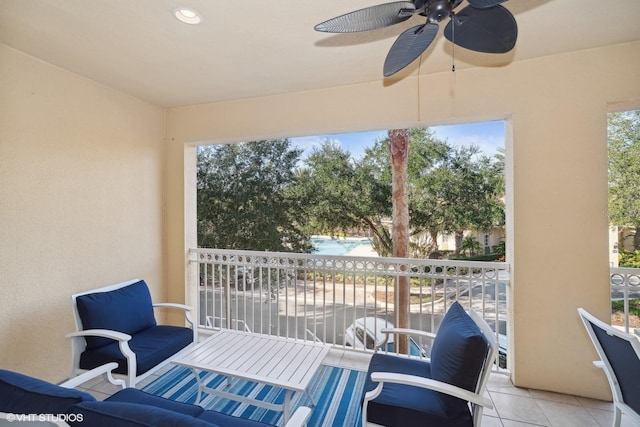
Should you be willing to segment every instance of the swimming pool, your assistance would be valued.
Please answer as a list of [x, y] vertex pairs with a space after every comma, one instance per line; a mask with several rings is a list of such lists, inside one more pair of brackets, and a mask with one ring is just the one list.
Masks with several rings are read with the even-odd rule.
[[347, 238], [345, 239], [341, 238], [319, 237], [312, 237], [310, 240], [314, 247], [313, 253], [324, 255], [346, 255], [357, 247], [363, 245], [370, 246], [370, 241], [366, 238]]

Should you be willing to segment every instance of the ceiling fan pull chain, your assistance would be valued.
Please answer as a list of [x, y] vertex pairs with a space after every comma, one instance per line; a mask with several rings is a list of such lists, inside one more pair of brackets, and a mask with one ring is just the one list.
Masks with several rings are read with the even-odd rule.
[[455, 46], [456, 48], [455, 41], [455, 14], [452, 10], [451, 14], [451, 18], [452, 38], [452, 73], [455, 73]]

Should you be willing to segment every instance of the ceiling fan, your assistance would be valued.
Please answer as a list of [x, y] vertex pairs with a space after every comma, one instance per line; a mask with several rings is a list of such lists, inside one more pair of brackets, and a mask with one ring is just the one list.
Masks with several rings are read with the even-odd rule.
[[388, 77], [401, 70], [418, 58], [429, 46], [436, 37], [440, 22], [449, 17], [449, 21], [444, 30], [444, 36], [455, 45], [475, 51], [486, 53], [507, 53], [515, 46], [517, 35], [517, 26], [514, 16], [500, 4], [507, 0], [467, 0], [469, 5], [458, 12], [453, 12], [464, 0], [415, 0], [411, 1], [396, 1], [365, 8], [330, 19], [315, 26], [315, 31], [334, 33], [346, 33], [372, 30], [382, 28], [403, 22], [415, 15], [426, 16], [426, 23], [409, 28], [398, 37], [387, 54], [383, 69], [384, 76]]

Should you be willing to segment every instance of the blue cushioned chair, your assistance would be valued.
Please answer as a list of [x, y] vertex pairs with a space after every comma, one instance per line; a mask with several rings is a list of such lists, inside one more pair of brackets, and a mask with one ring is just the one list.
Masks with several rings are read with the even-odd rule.
[[[142, 280], [137, 279], [73, 295], [72, 300], [77, 331], [66, 336], [72, 338], [72, 376], [110, 362], [118, 362], [116, 373], [127, 375], [127, 385], [131, 387], [169, 362], [170, 358], [188, 347], [197, 341], [197, 327], [191, 316], [191, 307], [181, 304], [159, 303], [153, 304], [147, 284]], [[154, 307], [163, 307], [182, 310], [190, 327], [158, 325], [154, 315]]]
[[613, 427], [620, 426], [623, 412], [629, 417], [635, 425], [640, 425], [640, 343], [636, 337], [619, 330], [598, 319], [582, 308], [578, 308], [578, 312], [594, 345], [600, 359], [593, 363], [598, 367], [603, 369], [609, 382], [613, 397], [614, 411]]
[[429, 426], [448, 427], [479, 426], [483, 407], [492, 408], [491, 401], [483, 395], [497, 350], [497, 344], [495, 334], [483, 319], [471, 309], [468, 314], [456, 301], [446, 313], [435, 336], [426, 332], [403, 329], [383, 329], [384, 334], [401, 333], [433, 337], [430, 359], [425, 360], [398, 355], [376, 352], [370, 362], [363, 398], [363, 426], [379, 425], [404, 427], [409, 426]]

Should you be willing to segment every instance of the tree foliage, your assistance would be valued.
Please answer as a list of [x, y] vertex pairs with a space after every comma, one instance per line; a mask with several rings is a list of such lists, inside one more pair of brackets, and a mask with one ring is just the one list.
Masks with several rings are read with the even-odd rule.
[[[317, 147], [301, 162], [301, 150], [292, 149], [289, 140], [274, 140], [205, 147], [198, 152], [198, 243], [205, 247], [303, 252], [310, 250], [309, 235], [359, 230], [369, 232], [375, 249], [381, 256], [392, 256], [393, 246], [389, 224], [392, 214], [392, 169], [389, 137], [372, 142], [362, 159], [355, 159], [337, 143], [327, 140]], [[416, 241], [416, 236], [428, 236], [426, 247], [411, 247], [413, 256], [427, 256], [437, 251], [437, 235], [454, 233], [469, 229], [487, 230], [504, 222], [504, 210], [502, 200], [504, 193], [503, 163], [501, 159], [482, 156], [476, 147], [454, 148], [445, 141], [437, 139], [429, 128], [409, 129], [409, 146], [407, 162], [407, 179], [410, 231]]]
[[609, 157], [609, 213], [611, 223], [618, 226], [627, 226], [635, 229], [634, 246], [635, 250], [640, 250], [640, 118], [640, 110], [614, 113], [609, 113]]
[[234, 144], [216, 145], [200, 148], [198, 153], [197, 178], [198, 245], [204, 247], [237, 249], [306, 252], [310, 249], [309, 239], [301, 228], [306, 217], [304, 204], [298, 199], [295, 189], [297, 181], [295, 170], [301, 155], [301, 150], [293, 149], [288, 139], [282, 139]]

